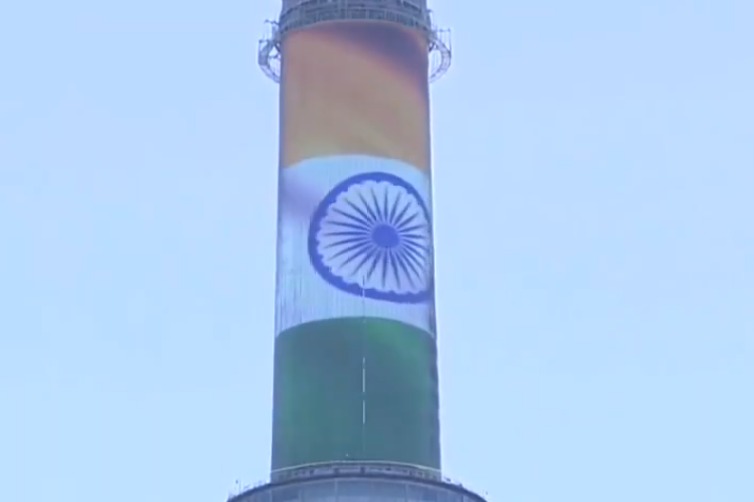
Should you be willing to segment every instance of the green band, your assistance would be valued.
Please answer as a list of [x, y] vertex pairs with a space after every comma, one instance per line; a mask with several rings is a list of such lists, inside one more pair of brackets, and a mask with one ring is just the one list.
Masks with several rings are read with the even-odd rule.
[[273, 432], [273, 470], [313, 463], [352, 460], [368, 460], [407, 463], [435, 469], [440, 468], [440, 452], [436, 344], [434, 338], [422, 330], [394, 321], [372, 318], [342, 318], [307, 323], [281, 333], [276, 339]]

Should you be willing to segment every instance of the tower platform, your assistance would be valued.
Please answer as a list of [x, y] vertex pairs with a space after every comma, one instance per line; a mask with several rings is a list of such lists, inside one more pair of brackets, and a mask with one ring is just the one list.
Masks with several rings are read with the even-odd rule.
[[449, 31], [437, 29], [434, 25], [431, 10], [427, 8], [427, 0], [283, 0], [283, 6], [278, 21], [268, 21], [270, 28], [268, 35], [259, 42], [258, 63], [267, 76], [276, 82], [280, 82], [280, 65], [283, 41], [286, 35], [292, 31], [306, 28], [319, 23], [343, 21], [363, 21], [396, 23], [424, 33], [427, 39], [430, 61], [429, 81], [435, 81], [447, 72], [451, 63], [451, 53]]
[[275, 473], [270, 483], [254, 487], [230, 496], [227, 502], [486, 502], [483, 497], [460, 485], [443, 478], [439, 473], [420, 468], [398, 464], [369, 462], [344, 462], [340, 463], [310, 465]]

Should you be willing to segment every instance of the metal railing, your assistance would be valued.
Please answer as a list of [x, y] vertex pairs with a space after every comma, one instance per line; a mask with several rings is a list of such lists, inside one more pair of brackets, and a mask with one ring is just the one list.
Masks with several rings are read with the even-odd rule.
[[284, 8], [278, 21], [267, 21], [270, 26], [269, 34], [259, 42], [258, 63], [266, 75], [276, 82], [280, 82], [280, 73], [282, 41], [287, 32], [322, 22], [352, 20], [392, 22], [423, 32], [427, 38], [430, 55], [430, 65], [429, 80], [434, 81], [441, 77], [449, 68], [451, 61], [451, 52], [449, 40], [449, 31], [439, 30], [433, 24], [431, 10], [424, 5], [410, 0], [304, 0]]
[[416, 480], [440, 483], [467, 490], [462, 484], [442, 474], [440, 470], [417, 465], [382, 461], [341, 461], [339, 462], [327, 462], [307, 464], [272, 471], [269, 481], [259, 481], [253, 484], [238, 485], [229, 493], [228, 500], [233, 499], [247, 492], [267, 485], [272, 486], [283, 484], [296, 480], [304, 481], [335, 477], [340, 475], [350, 477], [379, 477]]
[[337, 20], [366, 20], [395, 22], [413, 28], [428, 32], [432, 31], [431, 16], [429, 9], [420, 7], [413, 3], [402, 0], [308, 0], [292, 7], [282, 13], [278, 22], [280, 36], [291, 30], [321, 22]]

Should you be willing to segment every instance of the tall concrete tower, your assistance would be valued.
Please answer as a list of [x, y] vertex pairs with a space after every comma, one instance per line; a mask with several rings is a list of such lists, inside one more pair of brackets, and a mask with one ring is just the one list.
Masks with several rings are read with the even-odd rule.
[[443, 478], [441, 470], [438, 381], [434, 302], [429, 82], [445, 73], [450, 63], [450, 50], [442, 32], [435, 29], [425, 0], [283, 0], [281, 16], [260, 46], [259, 63], [267, 75], [281, 84], [273, 433], [270, 483], [233, 495], [233, 502], [345, 501], [349, 502], [400, 501], [484, 502], [480, 496]]

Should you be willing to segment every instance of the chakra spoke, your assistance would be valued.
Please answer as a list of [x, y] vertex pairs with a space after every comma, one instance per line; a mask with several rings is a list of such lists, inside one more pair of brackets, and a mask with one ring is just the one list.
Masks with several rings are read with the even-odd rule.
[[413, 225], [409, 227], [400, 227], [401, 232], [405, 234], [409, 234], [417, 230], [424, 229], [427, 227], [426, 223], [421, 223], [419, 224]]
[[368, 247], [369, 244], [365, 242], [360, 242], [355, 244], [348, 247], [344, 248], [330, 256], [333, 258], [337, 258], [345, 254], [347, 254], [359, 249], [362, 248]]
[[370, 221], [374, 223], [378, 221], [379, 217], [374, 211], [370, 202], [367, 201], [363, 193], [359, 192], [358, 196], [364, 207], [370, 216]]
[[428, 236], [425, 234], [401, 234], [401, 238], [404, 240], [417, 242], [418, 243], [425, 242], [428, 240]]
[[346, 200], [346, 203], [363, 218], [363, 221], [368, 225], [370, 225], [374, 223], [374, 219], [367, 215], [364, 211], [349, 200]]
[[368, 236], [356, 239], [354, 238], [343, 239], [325, 244], [323, 244], [323, 249], [328, 249], [336, 247], [341, 247], [345, 245], [361, 243], [359, 244], [368, 244], [371, 242]]
[[390, 224], [389, 217], [389, 209], [388, 190], [383, 191], [383, 203], [381, 207], [383, 212], [383, 217], [384, 215], [383, 222]]
[[385, 284], [387, 279], [388, 271], [389, 273], [388, 261], [388, 257], [389, 251], [384, 248], [380, 250], [380, 256], [382, 271], [382, 283]]
[[388, 217], [388, 222], [391, 224], [395, 225], [395, 218], [399, 203], [401, 200], [402, 193], [401, 192], [397, 192]]
[[[372, 276], [376, 269], [377, 269], [379, 262], [375, 257], [372, 261], [370, 268], [365, 278], [367, 280], [371, 279]], [[371, 256], [373, 257], [375, 252], [376, 254], [380, 248], [374, 247], [374, 252]]]
[[405, 217], [407, 213], [411, 208], [412, 205], [410, 200], [409, 200], [397, 216], [394, 218], [393, 223], [396, 227], [401, 227], [403, 218]]
[[344, 228], [348, 228], [366, 233], [368, 233], [369, 229], [363, 226], [354, 224], [353, 223], [345, 222], [330, 220], [323, 224], [324, 227], [330, 225]]
[[369, 228], [372, 224], [368, 221], [364, 220], [360, 218], [356, 215], [346, 212], [339, 208], [332, 208], [333, 212], [337, 213], [361, 225], [365, 228]]
[[421, 277], [421, 274], [417, 270], [414, 264], [408, 260], [408, 258], [404, 254], [397, 253], [396, 257], [406, 273], [408, 279], [412, 286], [416, 286], [416, 282], [414, 280], [414, 276]]
[[397, 261], [395, 258], [395, 251], [392, 249], [388, 249], [387, 253], [392, 270], [394, 279], [395, 279], [396, 285], [399, 289], [401, 286], [401, 281], [400, 272], [398, 268]]
[[[323, 237], [362, 237], [360, 236], [368, 237], [368, 232], [351, 230], [349, 231], [336, 231], [322, 232], [321, 235]], [[402, 236], [405, 238], [410, 238], [406, 236]]]
[[415, 250], [408, 248], [406, 248], [406, 252], [404, 255], [406, 259], [414, 263], [421, 269], [423, 268], [426, 261], [426, 256], [420, 253]]
[[410, 240], [404, 240], [402, 243], [406, 249], [419, 254], [423, 256], [429, 253], [429, 246], [425, 243], [417, 243]]
[[373, 187], [371, 187], [370, 192], [370, 193], [372, 197], [373, 207], [378, 216], [378, 221], [383, 223], [384, 219], [378, 199]]
[[[379, 250], [375, 245], [371, 245], [369, 251], [361, 257], [361, 261], [355, 266], [354, 272], [359, 271], [365, 265], [367, 261], [371, 259]], [[359, 256], [355, 254], [345, 262], [344, 261], [344, 265], [349, 263], [352, 260]], [[367, 275], [371, 275], [371, 273]]]
[[406, 215], [406, 216], [402, 221], [397, 224], [396, 225], [397, 228], [403, 229], [407, 225], [416, 219], [420, 217], [420, 215], [416, 213], [412, 213], [414, 214]]

